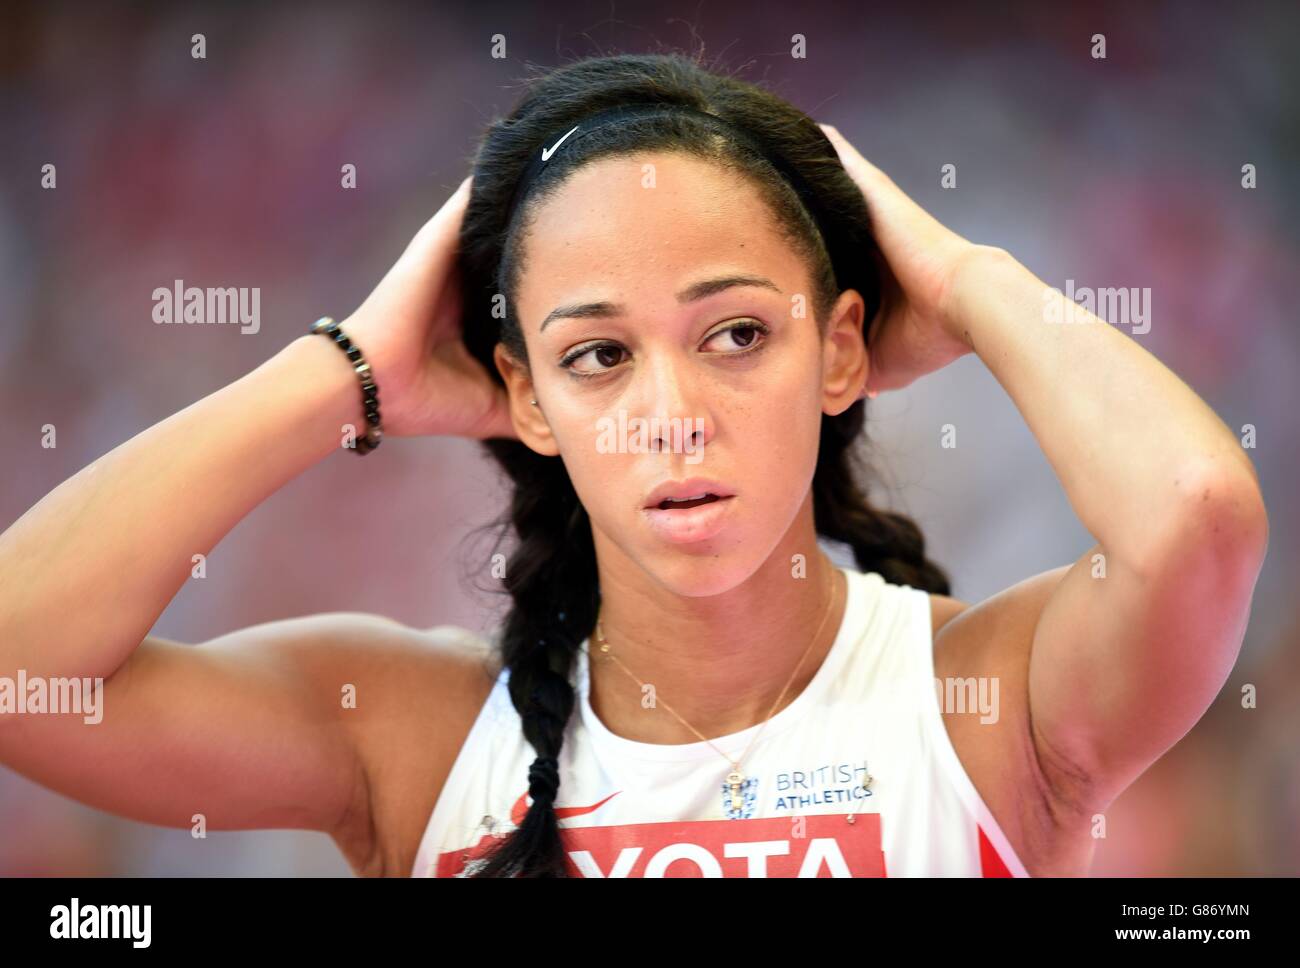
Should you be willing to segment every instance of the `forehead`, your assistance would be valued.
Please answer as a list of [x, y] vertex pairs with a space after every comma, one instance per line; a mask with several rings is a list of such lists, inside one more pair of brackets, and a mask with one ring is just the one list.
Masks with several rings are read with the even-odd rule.
[[518, 300], [526, 329], [535, 329], [554, 304], [596, 290], [618, 298], [674, 301], [679, 281], [698, 275], [704, 267], [716, 265], [768, 276], [784, 289], [795, 287], [801, 266], [757, 186], [746, 176], [702, 159], [678, 153], [655, 151], [600, 159], [572, 174], [556, 192], [538, 204], [523, 248], [523, 269]]

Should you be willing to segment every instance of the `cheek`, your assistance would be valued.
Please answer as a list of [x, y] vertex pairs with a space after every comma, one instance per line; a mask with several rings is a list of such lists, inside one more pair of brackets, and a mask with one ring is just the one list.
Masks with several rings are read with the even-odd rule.
[[630, 499], [641, 482], [637, 481], [638, 461], [645, 460], [645, 455], [632, 452], [624, 445], [625, 452], [618, 452], [618, 436], [603, 429], [598, 415], [594, 416], [586, 409], [580, 412], [550, 414], [550, 427], [567, 473], [581, 501], [594, 519], [627, 512]]
[[812, 434], [811, 443], [815, 446], [819, 433], [822, 414], [822, 392], [820, 358], [811, 349], [798, 360], [791, 360], [789, 365], [775, 368], [767, 374], [760, 403], [773, 427], [779, 427], [787, 443], [797, 443]]
[[747, 420], [741, 438], [744, 458], [750, 478], [770, 481], [772, 487], [766, 488], [772, 499], [783, 507], [801, 504], [816, 468], [823, 414], [820, 382], [815, 370], [804, 369], [771, 383]]
[[819, 445], [821, 414], [815, 403], [778, 398], [780, 405], [771, 407], [765, 419], [755, 424], [744, 437], [742, 456], [749, 481], [761, 483], [760, 490], [772, 501], [781, 506], [799, 505], [815, 471]]

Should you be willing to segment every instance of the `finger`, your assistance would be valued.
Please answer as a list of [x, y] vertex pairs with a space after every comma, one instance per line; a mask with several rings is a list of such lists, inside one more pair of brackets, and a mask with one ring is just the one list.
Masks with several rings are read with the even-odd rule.
[[464, 179], [448, 199], [421, 227], [415, 234], [401, 257], [416, 262], [422, 262], [437, 252], [440, 246], [444, 246], [449, 236], [454, 237], [459, 230], [471, 191], [471, 176]]
[[858, 167], [868, 169], [879, 175], [884, 176], [883, 172], [862, 155], [834, 126], [822, 124], [822, 128], [847, 167], [851, 164]]
[[867, 198], [870, 207], [895, 206], [901, 202], [914, 204], [888, 175], [864, 156], [831, 125], [820, 125], [836, 149], [842, 163]]
[[436, 213], [422, 225], [392, 268], [391, 273], [409, 278], [412, 285], [434, 292], [440, 289], [442, 282], [453, 267], [458, 246], [458, 236], [470, 193], [471, 179], [467, 177]]
[[930, 246], [946, 245], [961, 238], [944, 226], [897, 185], [888, 175], [865, 158], [831, 127], [827, 135], [836, 145], [846, 169], [861, 190], [866, 200], [873, 233], [886, 255], [894, 250], [894, 243], [906, 236]]

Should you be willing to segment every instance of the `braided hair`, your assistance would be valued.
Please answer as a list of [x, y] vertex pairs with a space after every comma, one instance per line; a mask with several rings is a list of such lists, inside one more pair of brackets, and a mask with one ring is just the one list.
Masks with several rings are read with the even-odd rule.
[[[872, 235], [866, 201], [816, 122], [783, 99], [755, 85], [705, 68], [697, 55], [665, 54], [595, 56], [535, 75], [513, 112], [489, 126], [474, 157], [472, 190], [460, 234], [460, 269], [465, 297], [464, 340], [471, 353], [500, 384], [492, 353], [499, 341], [518, 361], [528, 361], [515, 303], [521, 270], [521, 243], [529, 228], [529, 212], [579, 168], [603, 156], [653, 149], [681, 152], [730, 167], [750, 178], [774, 212], [786, 236], [812, 269], [815, 318], [822, 328], [839, 293], [854, 288], [864, 297], [867, 321], [874, 319], [881, 301], [880, 254]], [[512, 702], [536, 756], [528, 772], [529, 807], [517, 827], [493, 844], [468, 877], [563, 877], [569, 874], [554, 807], [560, 782], [558, 763], [563, 737], [574, 708], [573, 661], [582, 642], [593, 632], [599, 608], [598, 573], [590, 522], [560, 457], [540, 455], [519, 440], [500, 438], [481, 443], [514, 484], [509, 507], [497, 524], [517, 537], [503, 583], [512, 603], [500, 630], [499, 647]], [[813, 485], [814, 520], [818, 535], [849, 545], [860, 570], [877, 572], [888, 581], [942, 594], [950, 591], [946, 574], [926, 558], [923, 536], [911, 519], [869, 506], [852, 449], [864, 426], [866, 401], [858, 400], [837, 416], [823, 415]], [[791, 186], [764, 157], [689, 114], [656, 115], [596, 129], [550, 162], [514, 211], [509, 204], [522, 173], [547, 138], [595, 112], [621, 105], [680, 105], [710, 113], [741, 127], [766, 150], [787, 161], [814, 193], [821, 215], [818, 222]], [[499, 293], [505, 300], [504, 318], [493, 311]]]

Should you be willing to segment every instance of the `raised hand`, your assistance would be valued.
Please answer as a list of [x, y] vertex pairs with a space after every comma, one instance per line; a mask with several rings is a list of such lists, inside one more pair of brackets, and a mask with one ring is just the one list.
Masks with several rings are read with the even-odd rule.
[[887, 262], [883, 274], [883, 302], [868, 339], [871, 366], [864, 393], [900, 388], [972, 351], [953, 313], [955, 284], [963, 270], [977, 264], [990, 247], [974, 244], [946, 228], [906, 195], [885, 173], [862, 156], [832, 125], [820, 124], [847, 170], [864, 194], [871, 215], [873, 232]]
[[401, 256], [359, 308], [340, 325], [366, 356], [378, 386], [385, 436], [451, 435], [480, 439], [517, 436], [508, 414], [507, 395], [469, 352], [462, 341], [462, 294], [456, 259], [457, 236], [470, 194], [471, 178], [466, 178], [439, 211], [419, 230]]

